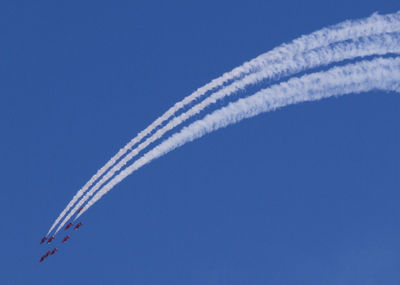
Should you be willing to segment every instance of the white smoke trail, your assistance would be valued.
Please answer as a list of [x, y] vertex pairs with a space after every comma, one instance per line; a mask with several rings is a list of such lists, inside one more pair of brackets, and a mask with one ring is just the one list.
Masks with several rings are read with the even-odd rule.
[[335, 67], [325, 72], [318, 72], [298, 78], [293, 78], [287, 81], [262, 90], [251, 96], [237, 101], [212, 113], [184, 128], [148, 152], [130, 166], [125, 169], [101, 189], [86, 205], [76, 218], [81, 215], [117, 184], [130, 174], [151, 161], [185, 144], [201, 137], [206, 134], [248, 118], [292, 104], [347, 94], [366, 92], [375, 89], [400, 92], [400, 57], [394, 58], [380, 58], [369, 61], [363, 61], [341, 67]]
[[230, 95], [239, 90], [244, 88], [250, 84], [254, 84], [266, 78], [270, 78], [275, 76], [290, 75], [300, 71], [322, 65], [326, 65], [335, 62], [362, 56], [379, 55], [390, 53], [400, 53], [400, 38], [398, 33], [394, 33], [362, 38], [354, 41], [341, 43], [330, 47], [314, 50], [276, 64], [271, 64], [267, 69], [248, 75], [241, 79], [234, 82], [230, 85], [214, 93], [204, 100], [196, 105], [186, 112], [175, 118], [155, 133], [134, 149], [102, 177], [78, 203], [66, 217], [56, 230], [56, 234], [79, 208], [110, 178], [142, 150], [171, 130], [193, 116], [199, 113], [208, 106], [225, 97]]
[[49, 230], [48, 235], [71, 208], [91, 186], [98, 179], [113, 165], [135, 145], [161, 125], [165, 121], [182, 108], [208, 92], [223, 85], [229, 81], [248, 73], [261, 68], [270, 62], [274, 62], [291, 57], [297, 53], [332, 44], [333, 43], [359, 37], [363, 37], [386, 32], [394, 32], [399, 31], [400, 19], [400, 11], [394, 14], [384, 15], [374, 14], [368, 18], [361, 20], [343, 22], [334, 26], [322, 29], [309, 35], [303, 36], [295, 40], [289, 44], [285, 44], [270, 51], [238, 67], [205, 85], [177, 103], [140, 133], [125, 146], [115, 155], [101, 168], [95, 174], [74, 196], [63, 211], [59, 215]]

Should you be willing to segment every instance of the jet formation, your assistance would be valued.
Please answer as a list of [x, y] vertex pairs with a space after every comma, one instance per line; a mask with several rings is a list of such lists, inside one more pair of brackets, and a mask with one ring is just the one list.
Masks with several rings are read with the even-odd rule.
[[[43, 255], [41, 257], [39, 262], [42, 262], [51, 255], [54, 255], [58, 250], [58, 248], [56, 247], [51, 250], [49, 250]], [[55, 236], [53, 235], [49, 237], [47, 236], [45, 236], [41, 239], [40, 244], [42, 244], [46, 242], [46, 244], [50, 244], [55, 238]], [[70, 238], [70, 235], [66, 235], [62, 240], [61, 242], [63, 243], [67, 242]], [[80, 228], [83, 224], [84, 223], [80, 222], [72, 229], [76, 230]], [[73, 226], [73, 222], [72, 224], [71, 222], [67, 224], [64, 230], [67, 230]]]

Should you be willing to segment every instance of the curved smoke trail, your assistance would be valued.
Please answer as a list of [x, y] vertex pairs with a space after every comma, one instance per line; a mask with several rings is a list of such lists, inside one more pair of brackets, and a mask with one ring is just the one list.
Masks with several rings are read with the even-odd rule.
[[400, 57], [394, 58], [380, 58], [369, 61], [363, 61], [353, 64], [349, 64], [343, 67], [335, 67], [327, 71], [315, 73], [298, 78], [293, 78], [287, 81], [262, 90], [251, 96], [237, 101], [212, 113], [184, 128], [148, 152], [116, 176], [91, 199], [76, 217], [80, 216], [117, 184], [133, 172], [157, 158], [185, 144], [216, 130], [238, 122], [244, 119], [253, 117], [261, 113], [271, 111], [285, 106], [302, 102], [319, 100], [325, 98], [353, 93], [367, 92], [374, 89], [400, 92]]
[[182, 108], [213, 89], [217, 88], [234, 79], [259, 69], [268, 64], [290, 57], [299, 52], [305, 51], [356, 37], [368, 36], [385, 32], [392, 32], [399, 31], [400, 12], [388, 15], [381, 15], [375, 14], [368, 18], [362, 20], [352, 21], [346, 21], [340, 24], [330, 27], [322, 29], [309, 35], [300, 37], [289, 44], [285, 44], [238, 67], [198, 89], [193, 93], [176, 104], [139, 134], [133, 139], [103, 166], [77, 193], [66, 207], [57, 218], [48, 232], [49, 234], [70, 209], [83, 195], [95, 181], [99, 179], [102, 175], [134, 146], [144, 138], [151, 133], [165, 121]]
[[66, 217], [57, 229], [56, 233], [100, 187], [118, 171], [121, 169], [142, 150], [161, 137], [166, 133], [195, 115], [199, 113], [208, 106], [225, 97], [230, 95], [239, 90], [244, 88], [249, 85], [257, 83], [267, 78], [271, 78], [277, 76], [285, 76], [322, 65], [327, 65], [336, 62], [359, 57], [375, 55], [383, 55], [389, 53], [400, 53], [400, 33], [393, 33], [363, 38], [349, 42], [340, 43], [330, 47], [311, 51], [279, 63], [270, 65], [267, 69], [251, 74], [212, 94], [203, 101], [192, 107], [191, 109], [172, 120], [153, 135], [149, 137], [142, 143], [138, 147], [134, 149], [102, 177], [78, 203]]

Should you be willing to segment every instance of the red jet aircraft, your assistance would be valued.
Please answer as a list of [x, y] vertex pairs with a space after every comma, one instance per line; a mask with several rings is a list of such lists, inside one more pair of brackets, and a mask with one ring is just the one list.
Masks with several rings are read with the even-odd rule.
[[52, 236], [48, 239], [47, 244], [48, 244], [56, 237]]
[[48, 257], [51, 252], [52, 251], [48, 251], [47, 253], [43, 255], [40, 259], [40, 261], [41, 263], [44, 259]]
[[42, 238], [40, 244], [43, 244], [47, 239], [46, 235], [45, 237]]
[[68, 235], [65, 237], [64, 238], [62, 241], [62, 243], [66, 242], [69, 238], [70, 240], [70, 236]]
[[58, 248], [54, 248], [50, 253], [50, 255], [53, 255], [56, 251], [57, 253]]
[[79, 222], [74, 228], [74, 230], [76, 230], [83, 225], [82, 222]]
[[67, 224], [67, 226], [65, 228], [66, 231], [68, 229], [74, 224], [70, 222], [71, 223]]

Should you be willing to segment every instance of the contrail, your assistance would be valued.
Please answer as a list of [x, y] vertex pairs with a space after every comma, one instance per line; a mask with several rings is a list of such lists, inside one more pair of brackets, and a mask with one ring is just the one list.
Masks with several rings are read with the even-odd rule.
[[187, 143], [219, 129], [238, 122], [246, 118], [253, 117], [261, 113], [271, 111], [285, 106], [302, 102], [319, 100], [325, 98], [353, 93], [367, 92], [375, 89], [379, 90], [400, 92], [400, 57], [393, 58], [380, 58], [369, 61], [363, 61], [341, 67], [335, 67], [327, 71], [315, 73], [298, 78], [293, 78], [287, 81], [262, 90], [251, 96], [237, 101], [212, 113], [184, 128], [148, 152], [116, 176], [95, 195], [86, 205], [76, 218], [81, 215], [117, 184], [133, 172], [155, 159]]
[[115, 155], [101, 168], [96, 173], [77, 193], [66, 207], [57, 218], [49, 230], [48, 235], [71, 208], [93, 184], [97, 180], [113, 165], [135, 145], [151, 133], [178, 111], [206, 93], [221, 86], [234, 79], [242, 76], [246, 74], [260, 69], [269, 63], [273, 63], [302, 52], [324, 46], [327, 46], [333, 43], [359, 37], [365, 37], [376, 34], [387, 32], [387, 33], [399, 31], [400, 12], [387, 15], [374, 14], [368, 18], [362, 20], [348, 21], [338, 24], [334, 26], [322, 29], [309, 35], [300, 37], [289, 44], [285, 44], [248, 62], [217, 78], [197, 90], [176, 104], [141, 132]]
[[86, 201], [110, 178], [142, 150], [161, 137], [166, 133], [203, 110], [208, 106], [225, 97], [230, 95], [239, 90], [244, 88], [249, 85], [259, 82], [267, 78], [291, 75], [297, 72], [315, 67], [358, 57], [376, 55], [383, 55], [389, 53], [400, 53], [400, 33], [393, 33], [368, 37], [364, 37], [354, 41], [340, 43], [333, 46], [312, 50], [279, 63], [272, 64], [265, 69], [246, 76], [234, 82], [230, 85], [212, 94], [201, 102], [194, 106], [188, 111], [173, 119], [134, 149], [102, 177], [78, 203], [66, 217], [56, 230], [57, 233], [63, 226]]

